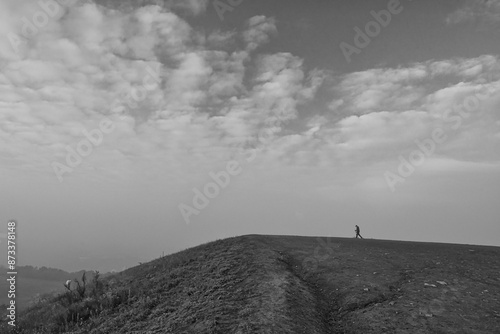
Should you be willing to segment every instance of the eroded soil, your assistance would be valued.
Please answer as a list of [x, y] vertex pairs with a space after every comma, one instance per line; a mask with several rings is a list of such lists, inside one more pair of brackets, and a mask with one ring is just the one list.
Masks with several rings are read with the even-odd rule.
[[[110, 293], [124, 296], [122, 302], [73, 328], [71, 333], [240, 333], [319, 333], [500, 333], [500, 247], [403, 242], [380, 240], [250, 235], [222, 240], [193, 248], [132, 268], [109, 279]], [[49, 309], [57, 306], [48, 304], [22, 316], [25, 322], [40, 321], [38, 328], [50, 328], [42, 323], [50, 318]]]

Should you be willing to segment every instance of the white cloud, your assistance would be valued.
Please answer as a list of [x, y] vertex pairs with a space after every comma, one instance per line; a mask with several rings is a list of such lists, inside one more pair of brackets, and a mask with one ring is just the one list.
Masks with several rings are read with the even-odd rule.
[[[285, 137], [281, 140], [290, 140], [290, 145], [281, 145], [281, 156], [287, 156], [290, 161], [295, 161], [307, 151], [309, 156], [308, 166], [364, 166], [368, 167], [384, 162], [397, 160], [398, 156], [416, 149], [415, 140], [422, 140], [430, 137], [433, 130], [437, 128], [443, 128], [447, 137], [446, 142], [438, 147], [437, 156], [448, 157], [449, 159], [479, 161], [497, 161], [500, 157], [493, 147], [498, 146], [498, 108], [500, 104], [500, 61], [497, 57], [485, 55], [477, 58], [430, 61], [396, 69], [388, 68], [374, 69], [344, 75], [331, 89], [335, 98], [330, 103], [331, 112], [320, 117], [313, 117], [304, 132], [298, 137]], [[457, 117], [458, 113], [457, 108], [464, 105], [472, 97], [478, 98], [478, 103], [470, 104], [473, 108], [469, 108], [469, 116], [461, 118], [459, 128], [455, 129], [456, 122], [449, 119], [450, 115]]]
[[[117, 9], [124, 12], [130, 12], [135, 10], [139, 4], [139, 6], [151, 6], [155, 5], [176, 13], [178, 15], [184, 15], [184, 14], [197, 16], [205, 12], [209, 3], [209, 0], [143, 0], [139, 1], [135, 0], [122, 0], [118, 1], [112, 0], [95, 0], [96, 3], [109, 8]], [[83, 0], [72, 0], [75, 1], [85, 1]]]
[[[256, 150], [265, 166], [278, 171], [282, 165], [340, 169], [367, 168], [394, 159], [402, 152], [413, 149], [415, 139], [423, 138], [443, 122], [443, 111], [463, 101], [466, 96], [489, 89], [490, 95], [458, 132], [450, 132], [448, 142], [440, 148], [440, 155], [451, 159], [494, 160], [499, 156], [493, 150], [499, 140], [498, 93], [491, 93], [498, 87], [500, 60], [494, 56], [424, 62], [397, 68], [376, 68], [331, 78], [331, 99], [323, 106], [308, 110], [307, 119], [299, 118], [299, 110], [308, 109], [327, 76], [325, 70], [307, 70], [302, 59], [289, 53], [260, 54], [259, 50], [277, 31], [275, 20], [261, 16], [252, 17], [243, 32], [215, 31], [204, 38], [186, 21], [177, 14], [159, 6], [147, 6], [128, 11], [117, 11], [93, 4], [82, 4], [67, 9], [66, 13], [29, 40], [29, 47], [23, 59], [12, 58], [0, 47], [0, 57], [9, 63], [0, 76], [0, 149], [10, 161], [1, 160], [2, 168], [17, 168], [51, 172], [50, 161], [64, 161], [67, 145], [74, 147], [83, 139], [82, 129], [93, 130], [105, 116], [114, 121], [116, 128], [82, 165], [81, 174], [126, 178], [135, 173], [151, 178], [155, 175], [175, 175], [181, 180], [188, 180], [191, 175], [203, 174], [243, 151]], [[143, 86], [145, 78], [156, 84], [138, 102], [132, 99]], [[10, 32], [19, 29], [15, 20], [9, 19], [0, 26]], [[24, 6], [9, 7], [9, 18], [24, 14]]]
[[248, 28], [243, 34], [244, 39], [247, 44], [247, 50], [252, 51], [256, 49], [260, 46], [269, 42], [270, 38], [273, 34], [277, 33], [276, 23], [274, 18], [268, 18], [264, 16], [254, 16], [248, 20]]
[[[111, 118], [116, 128], [82, 165], [81, 174], [129, 175], [131, 167], [137, 173], [146, 174], [145, 170], [168, 170], [172, 173], [188, 177], [189, 172], [200, 173], [223, 161], [248, 145], [257, 147], [262, 125], [270, 128], [271, 138], [279, 133], [285, 121], [297, 117], [297, 106], [313, 98], [321, 82], [321, 71], [306, 72], [300, 59], [290, 54], [250, 55], [258, 46], [267, 42], [276, 29], [274, 20], [260, 16], [249, 19], [248, 29], [240, 34], [222, 32], [202, 40], [189, 24], [177, 15], [156, 5], [121, 11], [93, 4], [81, 4], [66, 9], [65, 15], [54, 19], [46, 29], [41, 30], [29, 40], [29, 48], [23, 60], [4, 57], [9, 63], [0, 77], [2, 135], [0, 139], [0, 150], [14, 157], [6, 168], [34, 169], [51, 173], [50, 161], [64, 162], [67, 146], [75, 147], [84, 137], [81, 131], [96, 129], [103, 118]], [[146, 96], [138, 100], [131, 99], [138, 94], [146, 78], [157, 85], [146, 91]], [[9, 8], [9, 17], [23, 16], [22, 7]], [[239, 50], [234, 39], [241, 39], [245, 46]], [[15, 24], [7, 29], [20, 32]], [[207, 2], [189, 2], [192, 6]], [[121, 167], [112, 172], [114, 163]], [[196, 13], [204, 7], [199, 5]]]
[[500, 0], [467, 0], [464, 5], [460, 7], [446, 17], [446, 22], [449, 24], [458, 24], [470, 21], [479, 23], [485, 28], [493, 26], [499, 26], [500, 22]]

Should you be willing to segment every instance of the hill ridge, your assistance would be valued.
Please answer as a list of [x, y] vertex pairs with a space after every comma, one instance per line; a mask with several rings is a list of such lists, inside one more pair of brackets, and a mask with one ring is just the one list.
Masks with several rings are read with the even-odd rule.
[[[314, 334], [333, 333], [494, 333], [500, 326], [500, 264], [500, 248], [488, 246], [454, 245], [431, 243], [415, 243], [348, 238], [246, 235], [212, 242], [185, 250], [132, 268], [106, 279], [108, 306], [79, 324], [71, 324], [64, 329], [76, 333], [303, 333]], [[32, 323], [39, 313], [40, 321], [46, 324], [51, 315], [42, 313], [49, 308], [57, 309], [57, 304], [52, 303], [27, 312], [24, 317]]]

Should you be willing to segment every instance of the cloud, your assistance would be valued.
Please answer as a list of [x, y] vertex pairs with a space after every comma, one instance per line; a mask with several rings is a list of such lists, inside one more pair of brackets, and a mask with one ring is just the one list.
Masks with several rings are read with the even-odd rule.
[[[0, 118], [1, 124], [0, 149], [9, 160], [2, 160], [2, 168], [52, 172], [50, 162], [65, 162], [68, 146], [74, 149], [85, 137], [83, 133], [98, 128], [102, 119], [110, 119], [116, 127], [81, 165], [81, 175], [99, 174], [127, 178], [132, 173], [155, 175], [161, 171], [184, 178], [191, 173], [199, 174], [228, 159], [244, 147], [261, 145], [262, 126], [269, 128], [268, 140], [277, 136], [286, 122], [297, 117], [297, 107], [313, 99], [321, 81], [320, 70], [306, 71], [300, 58], [287, 53], [257, 54], [257, 46], [267, 43], [276, 29], [274, 20], [261, 16], [250, 18], [247, 29], [240, 33], [216, 32], [205, 40], [179, 15], [161, 6], [154, 5], [116, 10], [93, 3], [82, 3], [65, 9], [64, 15], [55, 18], [35, 35], [27, 39], [27, 51], [22, 59], [9, 57], [8, 53], [0, 53], [7, 65], [0, 76]], [[24, 16], [24, 6], [10, 7], [7, 17]], [[10, 20], [5, 30], [23, 34], [15, 20]], [[145, 82], [152, 86], [145, 91]]]
[[[483, 161], [500, 159], [494, 147], [499, 143], [499, 57], [490, 55], [467, 59], [432, 60], [393, 68], [375, 68], [338, 76], [319, 69], [308, 69], [301, 58], [288, 52], [262, 53], [259, 49], [270, 41], [277, 31], [275, 19], [259, 16], [251, 17], [243, 31], [214, 31], [204, 35], [175, 11], [156, 5], [118, 10], [90, 3], [81, 3], [67, 9], [34, 36], [27, 39], [27, 51], [22, 58], [13, 57], [2, 46], [0, 56], [7, 65], [0, 75], [0, 168], [52, 174], [50, 163], [54, 161], [65, 162], [68, 146], [75, 148], [84, 137], [83, 131], [96, 129], [104, 118], [112, 120], [115, 128], [84, 162], [76, 176], [130, 179], [133, 175], [152, 180], [156, 177], [175, 176], [175, 182], [191, 182], [240, 153], [257, 152], [263, 167], [278, 171], [284, 166], [315, 168], [338, 171], [338, 175], [385, 164], [403, 152], [414, 149], [414, 140], [427, 137], [434, 128], [443, 125], [445, 112], [472, 94], [488, 92], [488, 96], [463, 124], [459, 131], [450, 130], [448, 141], [439, 148], [439, 157], [457, 160]], [[21, 1], [18, 6], [1, 4], [8, 12], [1, 24], [3, 31], [21, 32], [17, 19], [35, 8]], [[318, 100], [318, 91], [323, 87], [331, 93], [327, 101]]]
[[483, 28], [495, 26], [500, 27], [500, 0], [467, 0], [464, 5], [460, 7], [446, 17], [446, 23], [451, 25], [456, 24], [460, 24], [466, 22], [475, 22], [480, 24]]
[[269, 42], [272, 35], [277, 33], [276, 23], [274, 18], [268, 18], [264, 16], [254, 16], [248, 20], [248, 25], [247, 30], [243, 32], [243, 37], [247, 45], [247, 51], [253, 51], [260, 46]]
[[[498, 145], [500, 93], [500, 58], [486, 55], [477, 58], [434, 61], [412, 64], [407, 67], [373, 69], [347, 74], [329, 81], [334, 85], [330, 88], [334, 98], [328, 105], [331, 112], [311, 117], [302, 132], [291, 135], [284, 135], [280, 140], [280, 147], [270, 147], [283, 161], [311, 167], [352, 168], [375, 166], [397, 160], [398, 155], [409, 153], [416, 148], [415, 140], [422, 140], [430, 137], [434, 129], [442, 127], [447, 137], [446, 142], [438, 146], [436, 158], [460, 161], [492, 162], [500, 160], [500, 155], [492, 150]], [[469, 112], [462, 118], [459, 108]], [[467, 111], [463, 105], [470, 103]]]
[[172, 4], [172, 8], [180, 8], [185, 10], [189, 10], [193, 15], [199, 15], [205, 12], [209, 3], [209, 0], [171, 0], [169, 2]]
[[498, 79], [500, 67], [499, 58], [491, 55], [486, 55], [475, 58], [469, 59], [455, 59], [417, 63], [405, 68], [378, 68], [346, 74], [334, 85], [333, 90], [334, 99], [330, 103], [330, 109], [337, 115], [341, 117], [352, 114], [361, 114], [379, 111], [391, 111], [417, 109], [424, 105], [429, 95], [439, 89], [439, 85], [443, 88], [450, 87], [457, 84], [469, 82], [474, 85]]
[[[169, 10], [178, 14], [185, 14], [197, 16], [205, 12], [209, 3], [209, 0], [141, 0], [140, 2], [135, 0], [123, 0], [119, 1], [111, 0], [95, 0], [96, 3], [107, 8], [117, 9], [124, 12], [132, 12], [138, 8], [136, 7], [158, 6]], [[75, 1], [84, 1], [82, 0], [72, 0]]]

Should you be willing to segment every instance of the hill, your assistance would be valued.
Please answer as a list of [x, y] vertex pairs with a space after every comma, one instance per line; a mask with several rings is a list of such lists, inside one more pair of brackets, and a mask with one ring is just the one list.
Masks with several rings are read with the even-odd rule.
[[[32, 333], [35, 327], [39, 333], [57, 332], [63, 328], [74, 333], [339, 333], [499, 333], [500, 324], [500, 248], [496, 247], [341, 238], [328, 238], [248, 235], [217, 241], [199, 246], [134, 267], [105, 279], [101, 290], [81, 301], [63, 308], [65, 298], [44, 302], [23, 313], [18, 325], [18, 333]], [[79, 313], [75, 319], [75, 308]]]

